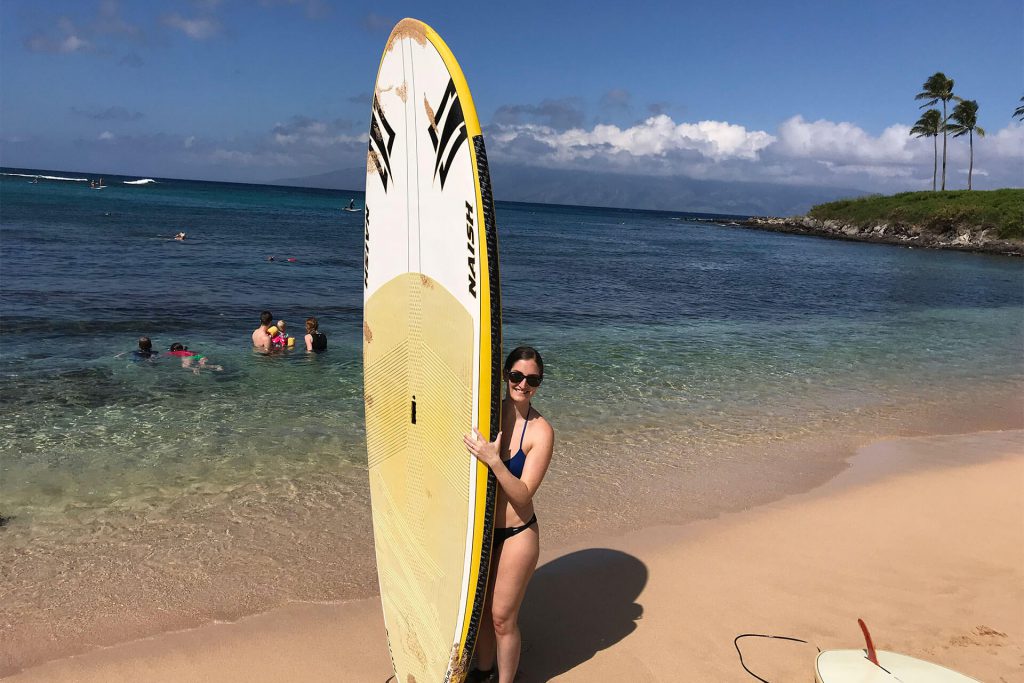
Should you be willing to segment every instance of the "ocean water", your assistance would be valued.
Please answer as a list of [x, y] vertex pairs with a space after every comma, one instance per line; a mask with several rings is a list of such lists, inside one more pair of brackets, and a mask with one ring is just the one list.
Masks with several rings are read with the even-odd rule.
[[[371, 594], [375, 589], [366, 479], [361, 387], [362, 215], [340, 209], [362, 193], [170, 180], [106, 177], [104, 190], [92, 190], [82, 173], [45, 172], [51, 179], [29, 182], [32, 171], [5, 169], [0, 181], [0, 508], [0, 674], [42, 659], [155, 631], [248, 614], [290, 600], [339, 600]], [[546, 358], [546, 379], [536, 403], [557, 428], [556, 457], [539, 506], [554, 539], [618, 519], [624, 525], [705, 515], [772, 496], [839, 468], [842, 459], [788, 444], [817, 444], [840, 437], [1019, 425], [1024, 374], [1024, 261], [1012, 258], [840, 242], [740, 229], [727, 217], [498, 202], [505, 349], [532, 343]], [[328, 353], [254, 354], [248, 338], [266, 308], [300, 337], [306, 316], [315, 315], [329, 338]], [[161, 350], [179, 341], [223, 368], [194, 373], [169, 357], [141, 363], [126, 356], [144, 334]], [[619, 499], [611, 509], [597, 497], [610, 491]]]

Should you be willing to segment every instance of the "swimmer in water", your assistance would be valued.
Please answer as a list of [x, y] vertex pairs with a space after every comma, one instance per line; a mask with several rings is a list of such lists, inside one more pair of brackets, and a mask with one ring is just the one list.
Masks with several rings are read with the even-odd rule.
[[138, 349], [130, 352], [125, 352], [118, 354], [115, 357], [119, 358], [131, 353], [133, 361], [151, 361], [159, 355], [158, 351], [153, 350], [150, 338], [146, 336], [141, 336], [138, 342]]
[[176, 343], [171, 344], [168, 355], [182, 358], [181, 359], [182, 368], [187, 368], [192, 370], [194, 374], [199, 374], [200, 369], [208, 369], [216, 371], [223, 371], [222, 366], [218, 365], [208, 364], [206, 357], [198, 352], [190, 351], [187, 347], [180, 343]]
[[184, 231], [180, 231], [182, 232], [178, 232], [175, 236], [174, 239], [178, 241], [184, 241], [186, 238], [186, 234]]
[[152, 349], [152, 341], [146, 336], [141, 336], [138, 343], [139, 349], [133, 352], [133, 354], [136, 359], [143, 360], [147, 360], [151, 359], [159, 354], [159, 352]]

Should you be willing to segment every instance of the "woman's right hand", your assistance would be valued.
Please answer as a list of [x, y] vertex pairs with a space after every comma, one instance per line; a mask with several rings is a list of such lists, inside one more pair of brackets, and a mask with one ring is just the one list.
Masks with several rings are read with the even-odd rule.
[[479, 460], [493, 469], [501, 463], [500, 452], [500, 448], [502, 432], [498, 432], [493, 442], [489, 442], [485, 440], [478, 430], [474, 429], [472, 434], [463, 436], [467, 450]]

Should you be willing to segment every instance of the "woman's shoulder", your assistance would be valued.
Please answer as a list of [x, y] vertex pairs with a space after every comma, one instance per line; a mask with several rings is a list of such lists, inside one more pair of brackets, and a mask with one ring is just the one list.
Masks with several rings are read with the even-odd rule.
[[550, 423], [540, 412], [535, 409], [532, 409], [531, 415], [529, 423], [532, 428], [551, 435], [554, 433], [553, 427]]

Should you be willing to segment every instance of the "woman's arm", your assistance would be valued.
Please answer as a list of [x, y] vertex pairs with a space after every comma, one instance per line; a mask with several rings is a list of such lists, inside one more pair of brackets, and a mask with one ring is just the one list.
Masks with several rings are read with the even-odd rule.
[[513, 507], [519, 509], [529, 504], [542, 482], [551, 461], [554, 439], [553, 429], [545, 422], [535, 421], [537, 425], [533, 436], [530, 450], [521, 478], [516, 478], [502, 461], [500, 457], [501, 431], [493, 442], [487, 442], [476, 429], [473, 434], [464, 436], [464, 441], [470, 453], [489, 466]]
[[306, 334], [304, 338], [305, 340], [306, 350], [311, 353], [312, 349], [312, 334]]

